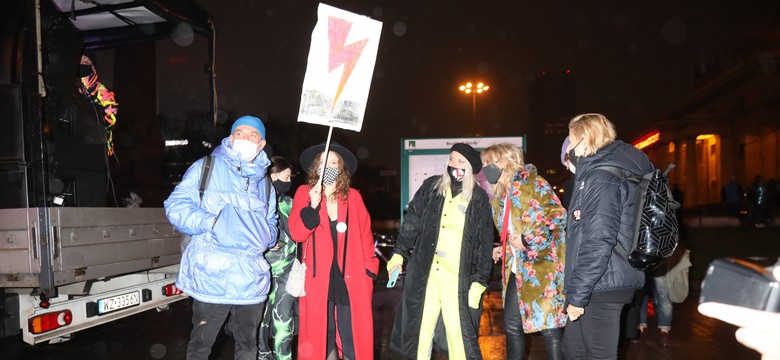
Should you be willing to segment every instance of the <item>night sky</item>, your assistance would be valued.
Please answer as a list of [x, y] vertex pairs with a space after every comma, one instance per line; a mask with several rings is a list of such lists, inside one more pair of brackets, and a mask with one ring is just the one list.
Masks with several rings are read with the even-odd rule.
[[[524, 135], [529, 129], [528, 85], [544, 71], [552, 73], [570, 70], [576, 79], [577, 112], [601, 112], [616, 123], [619, 137], [629, 142], [645, 131], [669, 108], [693, 90], [695, 72], [719, 68], [742, 43], [768, 29], [779, 13], [777, 0], [725, 1], [602, 1], [598, 2], [544, 1], [364, 1], [329, 1], [329, 5], [370, 17], [383, 22], [382, 36], [362, 132], [335, 129], [334, 139], [351, 144], [361, 161], [372, 166], [398, 168], [401, 138], [467, 136], [471, 133], [472, 99], [457, 90], [458, 85], [470, 80], [489, 83], [491, 90], [476, 100], [480, 134], [487, 136]], [[217, 31], [216, 71], [220, 108], [242, 114], [269, 114], [272, 121], [296, 121], [312, 28], [316, 22], [317, 2], [296, 0], [266, 2], [246, 1], [198, 0], [213, 16]], [[191, 76], [190, 68], [202, 68], [206, 45], [196, 42], [171, 55], [164, 45], [159, 50], [170, 69], [158, 70], [164, 92], [185, 93], [206, 83]], [[161, 111], [173, 115], [198, 106], [206, 108], [205, 92], [190, 95], [191, 102], [161, 103]], [[271, 144], [279, 140], [268, 134]]]

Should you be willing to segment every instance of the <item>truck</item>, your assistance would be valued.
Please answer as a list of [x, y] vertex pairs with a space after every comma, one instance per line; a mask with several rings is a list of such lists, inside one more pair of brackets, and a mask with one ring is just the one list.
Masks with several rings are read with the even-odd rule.
[[[157, 61], [155, 43], [177, 37], [188, 39], [197, 36], [207, 50], [205, 65], [200, 71], [209, 108], [204, 111], [205, 122], [217, 119], [213, 62], [215, 30], [211, 16], [192, 0], [22, 0], [4, 2], [0, 21], [0, 217], [0, 337], [20, 336], [28, 344], [65, 341], [75, 332], [153, 309], [164, 310], [169, 304], [187, 298], [174, 286], [181, 254], [180, 235], [168, 221], [161, 203], [165, 193], [161, 155], [165, 151], [156, 112], [160, 105], [154, 71]], [[113, 59], [113, 71], [100, 72], [113, 83], [120, 106], [115, 127], [105, 125], [100, 104], [77, 91], [81, 78], [78, 72], [83, 52], [101, 53], [104, 63], [94, 65], [102, 70]], [[144, 202], [153, 206], [118, 204], [116, 190], [134, 183], [136, 191], [145, 192]], [[116, 149], [110, 149], [112, 137], [112, 131]]]

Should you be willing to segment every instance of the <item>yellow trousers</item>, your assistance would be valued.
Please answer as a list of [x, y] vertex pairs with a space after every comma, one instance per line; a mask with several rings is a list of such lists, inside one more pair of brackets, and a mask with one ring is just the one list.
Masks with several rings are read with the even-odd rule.
[[435, 256], [428, 279], [421, 323], [417, 359], [431, 359], [433, 338], [439, 315], [441, 315], [444, 323], [448, 345], [449, 359], [466, 359], [465, 349], [462, 336], [459, 310], [458, 287], [458, 275], [445, 270], [439, 263], [441, 259]]

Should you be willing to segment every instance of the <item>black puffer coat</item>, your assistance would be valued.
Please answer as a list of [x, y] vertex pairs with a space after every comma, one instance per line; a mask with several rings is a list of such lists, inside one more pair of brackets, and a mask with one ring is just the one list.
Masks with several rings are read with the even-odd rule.
[[637, 204], [635, 193], [636, 188], [623, 179], [607, 171], [594, 169], [601, 166], [614, 166], [636, 174], [648, 173], [654, 169], [648, 157], [641, 151], [632, 146], [621, 141], [617, 141], [600, 149], [591, 156], [579, 158], [576, 165], [572, 198], [568, 210], [566, 244], [567, 242], [564, 290], [568, 303], [578, 307], [585, 307], [592, 301], [598, 302], [627, 303], [631, 301], [634, 291], [644, 286], [644, 273], [633, 269], [626, 259], [614, 249], [620, 246], [630, 253], [635, 224], [634, 215]]
[[[444, 198], [435, 191], [435, 184], [440, 176], [435, 176], [425, 180], [410, 203], [398, 236], [395, 252], [405, 258], [407, 271], [404, 281], [403, 296], [398, 308], [392, 333], [390, 346], [392, 350], [408, 358], [416, 358], [417, 354], [421, 321], [427, 283], [437, 245]], [[484, 190], [475, 185], [469, 205], [466, 211], [466, 222], [464, 226], [460, 260], [460, 270], [457, 298], [459, 303], [461, 330], [466, 353], [468, 359], [482, 359], [477, 339], [482, 308], [472, 309], [468, 307], [468, 293], [472, 282], [477, 282], [487, 287], [492, 265], [491, 253], [495, 233], [489, 200]]]

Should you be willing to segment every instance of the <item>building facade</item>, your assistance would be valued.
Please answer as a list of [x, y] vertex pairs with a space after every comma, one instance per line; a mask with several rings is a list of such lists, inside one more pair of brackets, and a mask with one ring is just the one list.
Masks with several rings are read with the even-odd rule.
[[732, 56], [717, 69], [700, 75], [694, 91], [664, 114], [662, 120], [635, 141], [634, 145], [643, 149], [659, 168], [665, 168], [670, 162], [678, 165], [670, 174], [670, 182], [678, 184], [685, 194], [684, 207], [699, 207], [721, 204], [721, 188], [734, 176], [746, 191], [757, 175], [765, 182], [780, 178], [780, 76], [778, 67], [780, 60], [780, 27], [775, 27], [759, 38], [753, 40]]

